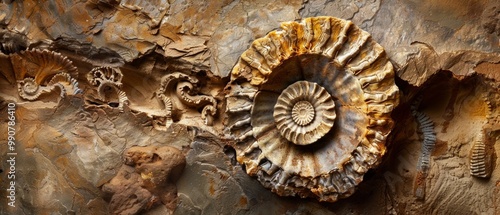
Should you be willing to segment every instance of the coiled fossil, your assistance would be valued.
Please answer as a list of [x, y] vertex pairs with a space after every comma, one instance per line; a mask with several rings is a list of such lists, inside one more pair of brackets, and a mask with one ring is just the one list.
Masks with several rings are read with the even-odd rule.
[[97, 87], [97, 92], [99, 99], [109, 104], [117, 100], [118, 105], [117, 107], [122, 110], [124, 105], [128, 104], [129, 100], [125, 92], [121, 90], [123, 74], [121, 72], [119, 68], [103, 67], [96, 67], [90, 71], [87, 75], [87, 79], [90, 84]]
[[191, 108], [201, 109], [201, 119], [208, 125], [212, 125], [214, 116], [216, 113], [217, 101], [211, 96], [198, 94], [198, 79], [194, 77], [178, 72], [175, 72], [167, 75], [162, 78], [160, 87], [157, 91], [156, 94], [160, 100], [164, 103], [166, 111], [170, 113], [167, 113], [167, 127], [171, 122], [171, 111], [176, 104], [173, 101], [174, 96], [181, 104]]
[[73, 66], [70, 60], [58, 53], [52, 51], [33, 49], [34, 50], [22, 51], [17, 54], [11, 55], [11, 59], [18, 85], [18, 91], [21, 98], [32, 101], [38, 99], [43, 94], [47, 94], [54, 91], [56, 88], [60, 90], [60, 97], [63, 97], [67, 94], [77, 95], [83, 91], [78, 87], [78, 81], [71, 76], [77, 76], [77, 68]]
[[244, 52], [232, 71], [231, 81], [227, 86], [226, 124], [228, 132], [235, 141], [233, 145], [237, 153], [237, 161], [244, 165], [248, 174], [254, 176], [266, 187], [279, 195], [288, 196], [313, 197], [321, 201], [333, 202], [351, 195], [368, 169], [376, 167], [385, 151], [385, 141], [392, 128], [393, 124], [390, 114], [399, 101], [399, 91], [394, 82], [394, 74], [392, 65], [388, 60], [382, 47], [372, 40], [370, 34], [360, 29], [349, 21], [331, 17], [314, 17], [305, 19], [300, 22], [286, 22], [281, 24], [282, 30], [273, 31], [253, 42], [249, 49]]

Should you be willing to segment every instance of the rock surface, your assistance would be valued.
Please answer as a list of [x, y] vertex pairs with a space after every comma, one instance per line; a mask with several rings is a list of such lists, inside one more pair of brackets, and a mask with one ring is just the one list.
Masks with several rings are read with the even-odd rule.
[[117, 175], [107, 183], [103, 185], [102, 190], [111, 197], [109, 208], [112, 214], [135, 214], [146, 211], [162, 203], [169, 211], [170, 215], [176, 207], [177, 203], [177, 195], [175, 183], [184, 169], [185, 163], [185, 158], [181, 151], [169, 146], [156, 147], [152, 146], [139, 147], [135, 146], [126, 150], [124, 154], [124, 164], [118, 171]]
[[[493, 1], [386, 0], [348, 1], [344, 0], [232, 1], [156, 0], [152, 1], [112, 0], [66, 1], [54, 0], [41, 2], [27, 0], [0, 2], [0, 161], [0, 214], [110, 214], [114, 213], [173, 214], [500, 214], [500, 173], [497, 168], [500, 138], [500, 3]], [[251, 42], [278, 28], [281, 22], [298, 20], [312, 16], [332, 16], [349, 20], [372, 35], [374, 40], [383, 46], [395, 68], [396, 82], [400, 90], [400, 105], [393, 111], [394, 129], [387, 138], [387, 150], [379, 167], [366, 173], [353, 195], [334, 203], [327, 203], [295, 197], [280, 197], [264, 187], [237, 163], [231, 137], [225, 131], [226, 88], [231, 70]], [[61, 85], [32, 101], [21, 98], [17, 83], [37, 75], [18, 76], [20, 62], [13, 59], [27, 49], [49, 50], [67, 57], [78, 72], [59, 71], [72, 78], [65, 82], [51, 73], [37, 84], [44, 86]], [[116, 84], [129, 100], [106, 101], [107, 96], [95, 96], [98, 88], [87, 80], [90, 71], [98, 67], [118, 68], [124, 77]], [[429, 169], [425, 177], [419, 176], [417, 165], [421, 157], [424, 134], [410, 112], [410, 107], [419, 96], [423, 99], [417, 109], [432, 120], [436, 141], [430, 157]], [[478, 178], [471, 175], [472, 150], [476, 142], [485, 144], [485, 153], [492, 158], [486, 170], [490, 172], [489, 178]], [[9, 163], [9, 127], [15, 129], [15, 198], [15, 207], [9, 207], [9, 177], [12, 167]], [[424, 198], [416, 199], [414, 184], [425, 190]], [[102, 86], [103, 94], [114, 93], [113, 87]], [[8, 113], [11, 102], [16, 105], [15, 112]], [[175, 166], [182, 167], [185, 156], [185, 167], [181, 174]], [[163, 159], [154, 161], [154, 153]]]

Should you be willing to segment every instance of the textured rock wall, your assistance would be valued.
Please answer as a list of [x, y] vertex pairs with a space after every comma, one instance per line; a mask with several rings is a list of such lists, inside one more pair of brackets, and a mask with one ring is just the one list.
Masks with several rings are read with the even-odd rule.
[[[326, 0], [292, 1], [136, 1], [129, 0], [51, 1], [26, 1], [5, 1], [0, 4], [0, 138], [1, 214], [110, 214], [114, 213], [173, 214], [445, 214], [499, 214], [500, 210], [498, 159], [500, 95], [500, 4], [495, 1], [471, 0], [467, 1], [407, 0], [332, 1]], [[226, 86], [230, 79], [230, 72], [244, 50], [248, 49], [252, 41], [279, 27], [281, 22], [298, 20], [311, 16], [333, 16], [349, 20], [372, 35], [373, 39], [382, 45], [395, 68], [396, 82], [400, 90], [400, 105], [391, 113], [396, 125], [387, 140], [387, 151], [379, 167], [365, 174], [362, 182], [351, 197], [330, 203], [296, 197], [280, 197], [264, 187], [238, 164], [232, 142], [225, 129]], [[424, 177], [418, 166], [425, 134], [410, 110], [412, 105], [431, 120], [436, 139]], [[16, 129], [16, 208], [8, 206], [9, 163], [8, 126]], [[35, 101], [21, 97], [20, 91], [27, 93], [33, 89], [27, 79], [19, 90], [19, 81], [31, 76], [39, 77], [40, 94]], [[142, 154], [151, 155], [145, 167], [139, 167], [137, 162], [127, 162], [128, 151], [148, 148]], [[474, 156], [486, 161], [485, 171], [491, 176], [484, 178], [474, 177], [469, 166], [476, 163]], [[15, 103], [15, 126], [9, 126], [9, 103]], [[39, 58], [21, 51], [28, 49], [50, 50]], [[71, 75], [53, 78], [57, 69]], [[424, 195], [416, 194], [417, 188], [424, 189]], [[75, 73], [66, 63], [76, 67]]]

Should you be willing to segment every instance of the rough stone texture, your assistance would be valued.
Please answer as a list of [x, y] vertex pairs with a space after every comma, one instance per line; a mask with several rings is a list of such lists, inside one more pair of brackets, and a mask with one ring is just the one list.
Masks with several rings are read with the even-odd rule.
[[[248, 1], [160, 1], [105, 0], [73, 1], [26, 1], [4, 1], [0, 5], [0, 128], [0, 214], [111, 214], [111, 196], [102, 191], [103, 185], [140, 170], [123, 163], [122, 154], [131, 147], [175, 147], [186, 157], [186, 166], [177, 183], [177, 204], [156, 204], [147, 214], [274, 214], [500, 214], [500, 173], [498, 169], [500, 114], [500, 42], [499, 19], [500, 5], [497, 1], [379, 0], [355, 1], [334, 0]], [[397, 84], [401, 92], [401, 104], [393, 114], [396, 128], [387, 139], [388, 149], [379, 168], [365, 174], [363, 181], [351, 197], [329, 204], [310, 199], [279, 197], [263, 187], [255, 178], [249, 177], [237, 162], [223, 129], [224, 91], [231, 70], [244, 50], [248, 49], [252, 41], [279, 27], [280, 22], [322, 15], [333, 16], [349, 20], [371, 34], [374, 40], [383, 46], [395, 67]], [[23, 100], [18, 93], [11, 56], [26, 48], [49, 49], [68, 57], [79, 70], [74, 76], [84, 94], [69, 95], [61, 99], [58, 92], [30, 101]], [[122, 109], [88, 103], [85, 96], [95, 88], [86, 82], [87, 73], [98, 66], [119, 67], [123, 74], [122, 89], [130, 99]], [[184, 80], [171, 89], [181, 88], [195, 96], [208, 96], [217, 100], [217, 111], [212, 127], [201, 120], [202, 108], [176, 108], [177, 91], [171, 93], [174, 104], [170, 113], [168, 103], [157, 95], [163, 76], [178, 72], [200, 80], [195, 84]], [[429, 173], [425, 178], [425, 199], [417, 200], [414, 196], [414, 181], [417, 177], [416, 165], [420, 156], [422, 136], [408, 108], [418, 96], [424, 97], [418, 109], [429, 116], [434, 123], [437, 141], [431, 157]], [[16, 208], [7, 206], [7, 140], [7, 102], [16, 102], [16, 110]], [[470, 150], [482, 131], [487, 135], [484, 141], [494, 158], [490, 178], [481, 179], [470, 176], [469, 159]], [[119, 194], [125, 197], [148, 195], [142, 187]], [[166, 128], [168, 117], [172, 118], [173, 125]], [[123, 181], [140, 179], [137, 175]]]
[[186, 156], [187, 165], [184, 173], [177, 183], [179, 198], [179, 204], [174, 214], [182, 215], [187, 214], [292, 214], [333, 214], [314, 200], [305, 200], [290, 198], [284, 198], [280, 197], [261, 186], [257, 181], [247, 175], [235, 161], [234, 151], [225, 147], [225, 142], [214, 136], [205, 132], [196, 132], [189, 151]]
[[138, 214], [136, 213], [147, 211], [161, 203], [169, 209], [170, 215], [176, 207], [177, 203], [177, 195], [175, 183], [180, 176], [185, 165], [185, 159], [181, 151], [169, 146], [155, 147], [153, 146], [139, 147], [134, 146], [126, 150], [124, 154], [125, 163], [119, 170], [116, 176], [102, 187], [103, 191], [111, 196], [109, 208], [113, 214]]

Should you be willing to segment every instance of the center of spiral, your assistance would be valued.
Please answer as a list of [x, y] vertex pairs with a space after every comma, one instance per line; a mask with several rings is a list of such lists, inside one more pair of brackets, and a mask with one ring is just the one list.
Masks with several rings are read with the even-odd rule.
[[333, 126], [336, 117], [335, 108], [335, 104], [331, 96], [325, 88], [313, 82], [305, 81], [298, 81], [285, 88], [278, 97], [277, 101], [274, 107], [274, 111], [273, 115], [276, 126], [282, 136], [294, 144], [301, 145], [308, 145], [315, 142], [328, 133]]
[[292, 109], [292, 117], [293, 121], [299, 125], [304, 126], [309, 124], [313, 121], [315, 114], [314, 108], [310, 102], [306, 101], [300, 101], [296, 103], [295, 104]]

